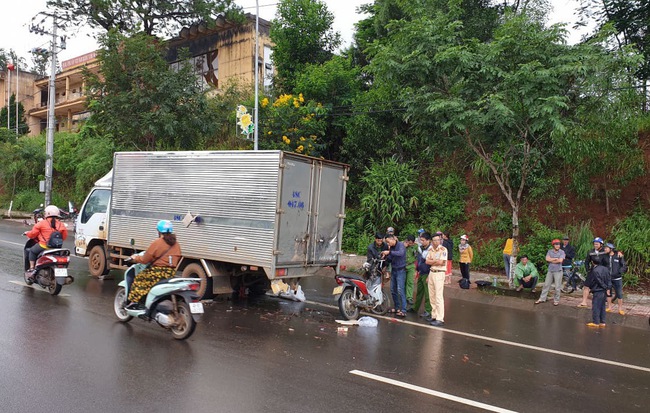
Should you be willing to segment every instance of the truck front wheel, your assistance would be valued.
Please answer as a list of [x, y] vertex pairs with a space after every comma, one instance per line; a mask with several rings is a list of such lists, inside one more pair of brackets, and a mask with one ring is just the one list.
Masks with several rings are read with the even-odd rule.
[[91, 275], [95, 277], [99, 277], [108, 274], [109, 270], [107, 264], [105, 251], [103, 245], [95, 245], [91, 250], [89, 254], [89, 271]]
[[212, 279], [208, 277], [204, 269], [201, 264], [195, 263], [191, 263], [185, 267], [182, 273], [182, 277], [187, 278], [197, 278], [201, 279], [201, 283], [197, 294], [201, 299], [211, 298], [213, 296], [212, 285]]

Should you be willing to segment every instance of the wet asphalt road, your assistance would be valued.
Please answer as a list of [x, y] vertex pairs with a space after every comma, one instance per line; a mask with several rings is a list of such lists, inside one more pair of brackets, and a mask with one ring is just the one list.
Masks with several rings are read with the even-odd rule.
[[[467, 412], [512, 410], [521, 412], [648, 411], [650, 400], [650, 331], [612, 325], [603, 330], [588, 330], [581, 321], [545, 314], [493, 307], [462, 300], [448, 300], [445, 329], [430, 328], [411, 314], [408, 324], [381, 319], [377, 328], [349, 327], [347, 334], [337, 332], [338, 310], [312, 301], [333, 305], [329, 293], [334, 284], [330, 277], [303, 281], [309, 303], [296, 303], [265, 297], [255, 300], [233, 300], [225, 296], [205, 305], [207, 311], [193, 336], [183, 343], [172, 339], [162, 328], [136, 319], [125, 325], [115, 321], [111, 306], [117, 280], [99, 280], [88, 277], [85, 259], [73, 258], [70, 272], [76, 279], [74, 284], [64, 287], [60, 297], [51, 297], [47, 292], [14, 284], [22, 281], [22, 225], [0, 220], [0, 304], [3, 331], [0, 335], [0, 406], [4, 412], [172, 412], [250, 412], [261, 411], [284, 412]], [[350, 373], [353, 369], [397, 382], [389, 383]], [[419, 387], [415, 390], [398, 386], [400, 382]], [[445, 395], [458, 396], [463, 400], [449, 400]], [[601, 358], [621, 365], [603, 364]], [[542, 348], [565, 353], [548, 353]], [[471, 402], [485, 403], [478, 407]]]

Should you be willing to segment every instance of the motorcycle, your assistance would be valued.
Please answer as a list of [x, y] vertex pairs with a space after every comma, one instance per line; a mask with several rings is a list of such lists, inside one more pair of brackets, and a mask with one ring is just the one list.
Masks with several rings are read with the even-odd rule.
[[358, 318], [361, 310], [368, 311], [378, 315], [384, 315], [388, 311], [389, 299], [387, 295], [383, 290], [383, 267], [386, 260], [374, 259], [370, 262], [364, 264], [365, 275], [365, 279], [355, 275], [336, 275], [335, 280], [339, 285], [333, 289], [333, 294], [338, 302], [340, 312], [344, 319], [349, 320], [354, 320]]
[[29, 239], [26, 243], [23, 251], [24, 259], [24, 280], [27, 285], [37, 284], [48, 291], [52, 295], [58, 295], [63, 286], [73, 282], [74, 278], [68, 274], [68, 268], [70, 260], [70, 251], [64, 248], [54, 249], [47, 249], [40, 253], [37, 258], [32, 276], [28, 278], [27, 271], [30, 267], [29, 256], [29, 249], [38, 242], [33, 239]]
[[563, 279], [561, 291], [566, 294], [570, 294], [575, 291], [578, 290], [582, 291], [586, 277], [583, 273], [584, 267], [584, 260], [573, 261], [571, 267], [563, 267], [565, 270], [563, 275]]
[[[71, 201], [68, 201], [68, 206], [67, 210], [63, 208], [59, 208], [60, 213], [59, 218], [63, 220], [75, 221], [78, 213], [77, 209]], [[32, 211], [32, 215], [35, 223], [37, 223], [43, 219], [44, 219], [44, 205], [40, 204], [39, 208]]]
[[201, 280], [194, 278], [173, 278], [161, 280], [151, 288], [146, 297], [144, 308], [136, 309], [127, 308], [128, 302], [129, 287], [137, 274], [146, 268], [146, 265], [135, 263], [125, 271], [125, 279], [118, 284], [118, 288], [114, 300], [114, 311], [119, 321], [125, 323], [130, 321], [134, 316], [149, 322], [154, 321], [162, 327], [170, 331], [174, 339], [183, 340], [189, 338], [193, 333], [196, 327], [196, 323], [204, 312], [203, 304], [199, 301], [199, 297], [196, 293], [199, 289]]
[[44, 205], [40, 203], [40, 207], [34, 210], [32, 213], [34, 221], [35, 224], [44, 219]]

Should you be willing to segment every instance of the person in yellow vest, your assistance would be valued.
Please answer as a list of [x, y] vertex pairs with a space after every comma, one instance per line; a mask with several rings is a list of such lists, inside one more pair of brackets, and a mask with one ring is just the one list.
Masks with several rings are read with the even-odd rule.
[[512, 283], [511, 272], [510, 274], [511, 264], [511, 258], [513, 254], [513, 238], [507, 238], [503, 251], [503, 256], [505, 267], [506, 275], [509, 283]]
[[459, 253], [460, 251], [460, 266], [461, 274], [463, 278], [470, 279], [470, 265], [473, 259], [473, 252], [472, 248], [469, 244], [469, 241], [467, 235], [462, 235], [460, 238]]

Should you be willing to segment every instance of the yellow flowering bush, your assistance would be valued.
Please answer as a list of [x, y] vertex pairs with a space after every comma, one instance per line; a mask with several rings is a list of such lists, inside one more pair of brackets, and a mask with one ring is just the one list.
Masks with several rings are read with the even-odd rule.
[[289, 94], [281, 95], [271, 103], [267, 98], [261, 100], [260, 122], [261, 134], [264, 138], [260, 140], [260, 149], [279, 149], [312, 156], [319, 156], [323, 146], [319, 141], [319, 137], [323, 137], [326, 126], [324, 118], [326, 111], [321, 103], [306, 100], [302, 93], [297, 95]]

